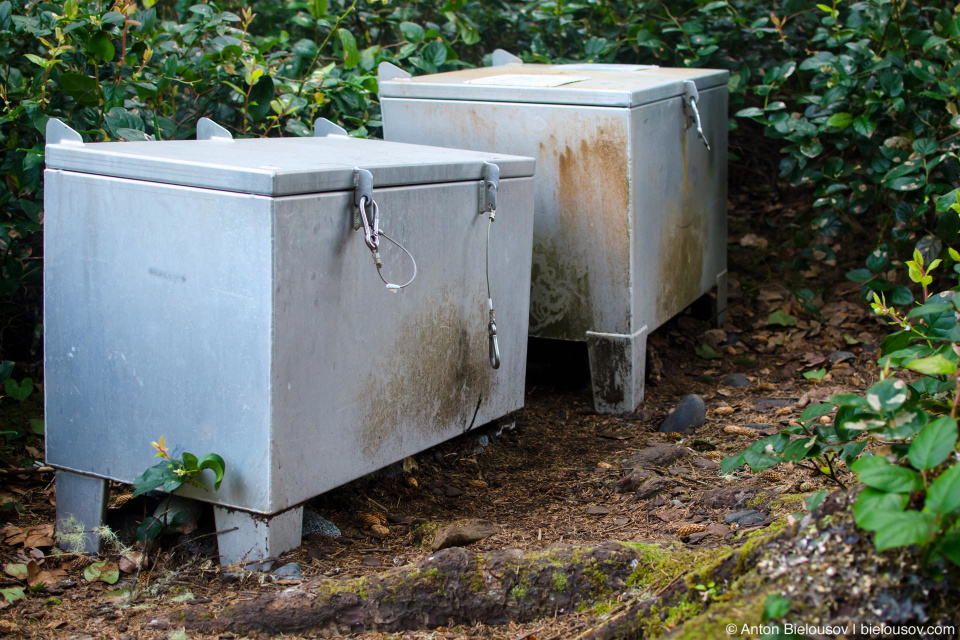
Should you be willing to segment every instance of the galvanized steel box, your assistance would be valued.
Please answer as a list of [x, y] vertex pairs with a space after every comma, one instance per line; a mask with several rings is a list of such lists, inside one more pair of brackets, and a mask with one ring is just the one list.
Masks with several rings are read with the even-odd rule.
[[381, 65], [380, 92], [385, 139], [537, 157], [530, 336], [588, 342], [596, 408], [602, 411], [633, 411], [642, 401], [646, 335], [716, 286], [715, 312], [721, 322], [726, 310], [727, 70], [675, 69], [629, 65], [527, 65], [499, 50], [493, 60], [508, 64], [412, 78], [391, 65]]
[[[224, 563], [275, 555], [300, 543], [300, 504], [309, 498], [520, 408], [523, 404], [533, 213], [533, 159], [342, 137], [232, 140], [214, 131], [208, 140], [82, 144], [79, 135], [52, 120], [46, 149], [44, 302], [47, 462], [58, 468], [58, 520], [71, 513], [93, 528], [102, 514], [106, 478], [128, 483], [156, 461], [149, 443], [162, 435], [174, 451], [215, 452], [226, 460], [227, 472], [219, 492], [185, 487], [179, 493], [215, 504], [218, 528], [239, 530], [219, 537]], [[354, 228], [356, 167], [371, 172], [382, 227], [416, 258], [418, 273], [413, 283], [396, 296], [383, 287], [363, 235]], [[499, 167], [498, 210], [491, 230], [490, 271], [502, 363], [496, 371], [490, 365], [485, 250], [488, 216], [480, 215], [485, 162]], [[413, 272], [408, 256], [388, 243], [380, 243], [385, 278], [402, 284]]]

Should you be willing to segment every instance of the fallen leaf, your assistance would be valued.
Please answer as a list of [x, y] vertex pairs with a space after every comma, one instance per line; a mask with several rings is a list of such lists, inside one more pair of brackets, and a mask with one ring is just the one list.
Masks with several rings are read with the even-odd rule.
[[99, 580], [109, 584], [115, 584], [119, 579], [119, 568], [116, 563], [105, 561], [102, 561], [92, 564], [85, 568], [84, 573], [84, 578], [89, 582], [93, 582]]
[[17, 563], [17, 564], [12, 563], [4, 565], [4, 572], [8, 575], [19, 580], [26, 580], [28, 576], [28, 570], [26, 565]]

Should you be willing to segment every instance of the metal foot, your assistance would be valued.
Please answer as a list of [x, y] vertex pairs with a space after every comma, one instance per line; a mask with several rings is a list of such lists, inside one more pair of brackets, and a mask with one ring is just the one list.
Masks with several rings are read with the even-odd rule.
[[74, 552], [99, 553], [102, 540], [100, 535], [94, 532], [103, 524], [106, 512], [108, 493], [107, 481], [101, 478], [58, 470], [55, 476], [56, 498], [56, 529], [61, 534], [77, 533], [82, 535], [61, 538], [60, 548]]
[[644, 393], [645, 359], [647, 330], [646, 325], [633, 335], [586, 332], [595, 409], [599, 413], [625, 413], [634, 411], [642, 401]]
[[715, 321], [718, 328], [722, 327], [726, 322], [728, 315], [727, 298], [728, 300], [728, 275], [726, 269], [717, 275], [716, 280], [716, 296], [712, 303], [713, 308], [711, 314]]
[[244, 569], [256, 571], [265, 569], [265, 564], [255, 561], [273, 558], [301, 545], [303, 507], [297, 507], [272, 516], [266, 516], [222, 507], [214, 506], [214, 512], [220, 560], [223, 566], [242, 564]]

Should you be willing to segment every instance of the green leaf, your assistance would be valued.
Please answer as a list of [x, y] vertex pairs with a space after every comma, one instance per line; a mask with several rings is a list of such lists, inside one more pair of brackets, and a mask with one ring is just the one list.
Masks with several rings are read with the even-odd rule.
[[722, 355], [709, 345], [705, 343], [695, 347], [695, 351], [696, 355], [707, 360], [716, 359], [721, 359]]
[[746, 463], [744, 452], [742, 451], [735, 455], [722, 460], [720, 464], [721, 471], [723, 474], [727, 474], [740, 467]]
[[115, 563], [104, 560], [91, 564], [84, 569], [84, 577], [88, 582], [101, 581], [110, 584], [115, 584], [119, 579], [119, 569]]
[[121, 139], [128, 141], [147, 141], [153, 139], [144, 132], [138, 129], [130, 128], [118, 128], [117, 133]]
[[59, 85], [64, 94], [74, 99], [80, 106], [92, 106], [99, 103], [99, 86], [97, 82], [94, 78], [82, 74], [69, 72], [65, 72], [60, 75]]
[[864, 268], [860, 268], [847, 272], [846, 277], [849, 280], [860, 283], [871, 281], [876, 275], [868, 269]]
[[764, 113], [762, 109], [755, 107], [751, 107], [740, 110], [736, 113], [734, 117], [752, 117], [763, 116]]
[[889, 182], [888, 187], [897, 191], [910, 191], [918, 189], [922, 187], [924, 183], [924, 179], [919, 176], [903, 176], [895, 179]]
[[343, 66], [347, 69], [353, 69], [359, 62], [359, 54], [356, 39], [350, 31], [341, 27], [338, 31], [338, 36], [342, 46], [344, 58]]
[[889, 513], [884, 519], [883, 526], [876, 531], [874, 543], [878, 552], [891, 548], [915, 544], [922, 545], [928, 541], [935, 525], [935, 518], [933, 514], [914, 511], [907, 511], [900, 513]]
[[26, 581], [29, 574], [26, 564], [11, 563], [4, 565], [4, 573], [16, 579]]
[[224, 475], [226, 466], [224, 461], [221, 456], [212, 453], [203, 456], [199, 458], [199, 470], [209, 469], [213, 471], [215, 475], [214, 489], [219, 491]]
[[804, 498], [805, 504], [808, 512], [812, 512], [828, 495], [828, 491], [820, 490]]
[[841, 129], [849, 127], [853, 121], [852, 113], [844, 112], [833, 114], [828, 120], [826, 125]]
[[868, 486], [888, 492], [903, 493], [923, 489], [923, 480], [916, 471], [888, 463], [885, 459], [875, 457], [869, 458], [863, 458], [853, 463], [850, 468], [858, 474], [858, 479]]
[[401, 32], [407, 40], [413, 43], [419, 43], [425, 38], [425, 29], [421, 26], [412, 22], [402, 22], [399, 26]]
[[779, 310], [769, 314], [767, 322], [772, 325], [787, 326], [796, 326], [796, 319], [781, 310]]
[[0, 362], [0, 382], [5, 382], [9, 378], [12, 373], [14, 369], [15, 363], [12, 361], [5, 360]]
[[918, 470], [929, 470], [944, 462], [953, 450], [958, 438], [958, 430], [956, 421], [948, 416], [943, 416], [930, 422], [914, 439], [908, 451], [908, 457], [911, 464]]
[[911, 361], [905, 365], [909, 369], [925, 375], [951, 375], [956, 371], [957, 365], [941, 354], [936, 354], [932, 356]]
[[925, 508], [933, 512], [941, 514], [948, 514], [960, 507], [960, 465], [954, 465], [938, 477], [928, 488], [925, 503]]
[[778, 619], [789, 613], [791, 605], [791, 600], [776, 593], [772, 593], [767, 596], [762, 617], [762, 622], [766, 623], [772, 620]]
[[944, 535], [937, 544], [936, 551], [956, 565], [960, 567], [960, 528], [956, 527]]
[[110, 35], [104, 31], [99, 31], [91, 37], [87, 44], [87, 51], [94, 55], [102, 61], [108, 63], [113, 61], [116, 52]]
[[0, 594], [9, 604], [25, 597], [25, 593], [21, 587], [11, 587], [0, 589]]
[[22, 402], [28, 398], [32, 392], [34, 387], [33, 382], [31, 378], [24, 378], [19, 385], [12, 379], [7, 379], [4, 385], [4, 390], [7, 396]]
[[807, 371], [802, 374], [805, 379], [823, 380], [827, 372], [826, 368], [819, 368], [821, 369]]
[[43, 418], [32, 418], [29, 420], [30, 428], [31, 432], [37, 435], [43, 436], [45, 432], [45, 424]]
[[905, 494], [897, 493], [891, 493], [874, 489], [867, 487], [862, 490], [858, 496], [853, 510], [854, 518], [858, 526], [869, 531], [875, 531], [884, 526], [885, 520], [890, 513], [902, 513], [909, 499]]
[[135, 497], [156, 489], [173, 480], [178, 480], [178, 478], [171, 469], [169, 461], [163, 460], [155, 465], [151, 466], [133, 481], [134, 492], [133, 495]]
[[804, 422], [818, 418], [831, 412], [836, 407], [832, 400], [830, 402], [820, 403], [809, 406], [803, 411], [800, 417], [800, 421]]
[[310, 0], [308, 4], [308, 10], [311, 16], [316, 19], [327, 15], [328, 11], [328, 0]]

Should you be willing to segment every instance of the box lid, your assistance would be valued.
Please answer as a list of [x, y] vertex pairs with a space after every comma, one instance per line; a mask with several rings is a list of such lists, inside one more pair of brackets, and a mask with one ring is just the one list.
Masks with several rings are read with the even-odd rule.
[[279, 196], [354, 189], [354, 168], [358, 167], [372, 172], [374, 187], [480, 180], [484, 161], [498, 164], [501, 178], [533, 176], [535, 159], [492, 153], [440, 148], [335, 135], [325, 137], [248, 139], [216, 138], [205, 140], [87, 143], [51, 134], [49, 128], [45, 155], [47, 168], [252, 194]]
[[384, 98], [407, 98], [600, 106], [633, 107], [683, 95], [683, 81], [694, 81], [699, 91], [726, 84], [730, 74], [727, 70], [653, 67], [647, 65], [587, 64], [553, 65], [515, 64], [463, 70], [425, 76], [380, 78], [380, 96]]

